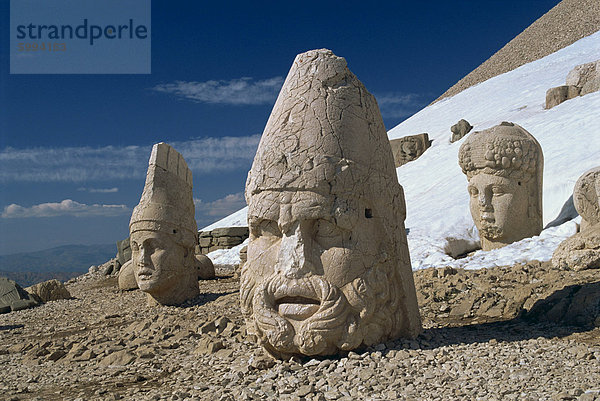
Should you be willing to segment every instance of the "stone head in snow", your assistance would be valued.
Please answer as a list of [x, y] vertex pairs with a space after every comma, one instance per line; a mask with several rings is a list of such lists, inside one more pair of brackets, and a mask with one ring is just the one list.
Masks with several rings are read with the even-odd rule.
[[197, 241], [197, 227], [194, 215], [195, 211], [192, 192], [192, 175], [183, 158], [177, 151], [166, 143], [154, 144], [150, 158], [144, 189], [139, 203], [134, 209], [130, 222], [130, 236], [134, 274], [139, 288], [148, 294], [148, 304], [177, 305], [199, 294], [197, 262], [193, 251]]
[[577, 181], [574, 188], [573, 197], [574, 204], [577, 211], [582, 217], [581, 229], [583, 231], [590, 227], [597, 225], [600, 221], [600, 166], [586, 171]]
[[391, 149], [377, 104], [374, 98], [348, 69], [345, 60], [322, 48], [297, 55], [266, 126], [246, 184], [250, 238], [246, 261], [241, 274], [241, 307], [249, 327], [267, 351], [280, 358], [295, 354], [326, 355], [399, 337], [415, 337], [421, 328], [404, 224], [405, 206], [402, 187], [398, 184]]
[[537, 235], [542, 231], [542, 193], [543, 159], [542, 150], [536, 139], [522, 127], [509, 122], [503, 122], [487, 130], [472, 133], [461, 146], [459, 152], [459, 164], [468, 179], [468, 189], [470, 196], [470, 210], [474, 221], [479, 231], [482, 249], [487, 250], [499, 248], [519, 240]]

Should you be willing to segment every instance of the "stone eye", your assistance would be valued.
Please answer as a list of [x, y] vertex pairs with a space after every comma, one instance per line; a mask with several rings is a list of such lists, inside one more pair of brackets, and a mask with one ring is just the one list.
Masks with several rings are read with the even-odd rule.
[[272, 236], [281, 237], [281, 232], [276, 221], [265, 219], [258, 221], [251, 224], [252, 235], [256, 237], [267, 236], [267, 237]]
[[502, 195], [506, 193], [506, 190], [505, 192], [504, 188], [498, 186], [494, 186], [492, 189], [493, 196], [494, 195]]
[[471, 196], [476, 196], [478, 195], [478, 191], [477, 188], [473, 187], [469, 187], [468, 190]]

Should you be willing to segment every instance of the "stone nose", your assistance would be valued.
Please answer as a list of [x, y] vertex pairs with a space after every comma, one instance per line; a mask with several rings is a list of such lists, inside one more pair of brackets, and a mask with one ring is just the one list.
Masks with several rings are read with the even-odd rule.
[[151, 262], [150, 257], [151, 253], [147, 250], [141, 247], [140, 248], [138, 252], [138, 256], [137, 261], [139, 266], [144, 267], [146, 267], [151, 266]]
[[488, 191], [483, 191], [479, 193], [478, 200], [480, 207], [485, 211], [490, 211], [492, 210], [491, 193], [488, 194]]
[[284, 232], [281, 242], [279, 250], [276, 271], [288, 278], [295, 279], [303, 277], [313, 272], [313, 265], [310, 260], [312, 251], [311, 246], [312, 239], [309, 231], [305, 224], [297, 223]]

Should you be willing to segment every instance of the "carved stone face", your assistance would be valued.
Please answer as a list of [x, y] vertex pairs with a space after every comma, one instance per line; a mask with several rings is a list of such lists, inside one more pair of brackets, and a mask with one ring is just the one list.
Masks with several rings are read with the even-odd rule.
[[166, 233], [146, 230], [133, 232], [130, 238], [135, 277], [139, 288], [143, 291], [158, 297], [175, 292], [178, 285], [180, 285], [182, 280], [187, 280], [189, 267], [185, 267], [187, 254], [186, 249], [177, 243]]
[[[242, 282], [242, 307], [253, 313], [253, 318], [266, 340], [265, 348], [275, 354], [301, 353], [310, 355], [330, 353], [346, 345], [356, 347], [363, 339], [361, 332], [361, 317], [369, 323], [375, 304], [365, 305], [366, 298], [375, 295], [370, 293], [372, 284], [366, 276], [393, 251], [383, 226], [384, 221], [370, 209], [361, 208], [362, 213], [343, 216], [330, 214], [334, 200], [308, 191], [291, 192], [267, 191], [253, 197], [249, 210], [250, 242]], [[382, 291], [379, 295], [384, 299], [389, 292]], [[336, 222], [343, 221], [344, 228]]]
[[528, 195], [527, 186], [522, 182], [514, 179], [483, 173], [479, 173], [469, 180], [468, 189], [470, 196], [470, 211], [476, 226], [479, 230], [482, 242], [486, 242], [484, 249], [491, 249], [498, 248], [522, 238], [521, 230], [524, 222], [528, 221]]

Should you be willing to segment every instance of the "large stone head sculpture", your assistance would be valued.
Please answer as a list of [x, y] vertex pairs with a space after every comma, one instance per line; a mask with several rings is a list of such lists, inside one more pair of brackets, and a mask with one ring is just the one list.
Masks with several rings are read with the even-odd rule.
[[348, 69], [345, 60], [324, 49], [306, 52], [297, 56], [280, 93], [266, 126], [246, 184], [250, 238], [246, 261], [241, 274], [241, 306], [249, 327], [267, 351], [280, 358], [295, 354], [324, 355], [355, 348], [362, 344], [369, 345], [392, 338], [417, 336], [421, 329], [404, 224], [405, 206], [402, 188], [397, 181], [391, 149], [377, 104], [374, 98]]
[[542, 194], [543, 160], [542, 150], [536, 139], [523, 128], [510, 122], [504, 122], [499, 125], [483, 131], [471, 133], [459, 149], [459, 164], [468, 179], [468, 190], [470, 194], [470, 211], [480, 234], [482, 249], [487, 250], [499, 248], [516, 241], [540, 234], [542, 227]]
[[600, 223], [600, 166], [586, 171], [576, 182], [573, 193], [573, 199], [576, 210], [582, 217], [582, 221], [581, 225], [582, 231], [588, 228], [596, 225]]
[[158, 143], [153, 146], [144, 188], [140, 202], [134, 209], [130, 222], [130, 238], [135, 277], [140, 290], [148, 293], [149, 304], [177, 305], [199, 294], [197, 264], [194, 254], [197, 233], [192, 192], [192, 175], [183, 157], [168, 144]]

